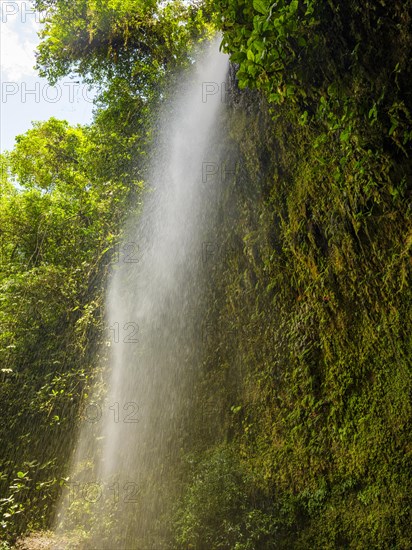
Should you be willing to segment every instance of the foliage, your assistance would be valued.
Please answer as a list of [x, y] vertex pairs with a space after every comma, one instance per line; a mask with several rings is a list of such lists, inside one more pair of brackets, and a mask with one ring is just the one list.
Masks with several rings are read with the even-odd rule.
[[176, 2], [164, 4], [138, 1], [99, 3], [82, 0], [71, 3], [45, 0], [36, 3], [36, 8], [46, 12], [37, 59], [39, 71], [52, 82], [74, 72], [98, 90], [94, 120], [89, 127], [70, 127], [66, 122], [53, 119], [43, 123], [34, 123], [32, 129], [17, 138], [15, 148], [1, 157], [0, 234], [0, 354], [2, 383], [0, 389], [2, 424], [0, 431], [3, 451], [0, 467], [2, 538], [12, 541], [27, 530], [44, 529], [52, 524], [57, 498], [62, 489], [84, 402], [90, 387], [104, 365], [105, 333], [102, 307], [106, 280], [112, 261], [116, 261], [115, 247], [121, 238], [121, 229], [130, 211], [139, 207], [147, 153], [155, 128], [155, 115], [159, 100], [167, 92], [165, 75], [176, 79], [179, 69], [192, 62], [191, 51], [210, 31], [198, 6]]
[[258, 88], [267, 92], [270, 100], [279, 102], [296, 95], [297, 90], [304, 99], [309, 92], [303, 87], [308, 75], [308, 62], [316, 51], [319, 39], [316, 29], [318, 24], [317, 15], [320, 2], [316, 0], [271, 2], [266, 0], [242, 1], [223, 0], [218, 2], [213, 2], [213, 8], [217, 11], [216, 23], [224, 32], [223, 44], [225, 51], [230, 52], [232, 61], [239, 64], [238, 78], [240, 87]]
[[180, 68], [189, 62], [191, 51], [198, 41], [208, 34], [202, 11], [194, 4], [187, 5], [179, 0], [163, 3], [152, 0], [113, 0], [104, 3], [87, 0], [77, 0], [68, 4], [65, 0], [37, 0], [37, 9], [45, 11], [45, 25], [40, 35], [43, 40], [38, 48], [37, 65], [40, 75], [48, 77], [51, 82], [74, 72], [93, 85], [106, 90], [114, 86], [119, 90], [119, 83], [125, 83], [135, 95], [146, 101], [161, 92], [165, 74]]
[[223, 189], [219, 208], [221, 224], [213, 238], [230, 244], [224, 257], [205, 274], [204, 300], [208, 308], [207, 320], [215, 329], [204, 350], [194, 350], [201, 377], [194, 386], [187, 440], [181, 445], [186, 464], [181, 494], [167, 529], [175, 532], [174, 547], [256, 549], [275, 548], [410, 548], [411, 396], [411, 206], [411, 2], [286, 0], [208, 0], [204, 6], [134, 1], [106, 2], [45, 0], [36, 4], [49, 10], [38, 57], [39, 70], [52, 81], [73, 71], [100, 88], [94, 124], [86, 128], [72, 128], [57, 119], [36, 125], [17, 141], [15, 150], [1, 157], [0, 236], [0, 315], [1, 403], [3, 454], [1, 470], [3, 529], [8, 541], [23, 531], [49, 527], [66, 471], [65, 457], [72, 446], [81, 403], [98, 372], [103, 334], [102, 304], [111, 248], [118, 239], [122, 222], [139, 195], [158, 105], [181, 68], [190, 63], [194, 44], [210, 33], [209, 17], [223, 34], [222, 45], [238, 68], [226, 114], [220, 122], [230, 133], [221, 154], [237, 161], [236, 175]]
[[188, 458], [192, 482], [188, 485], [177, 510], [175, 522], [177, 548], [187, 547], [201, 550], [211, 548], [232, 548], [238, 550], [252, 550], [256, 548], [271, 549], [275, 540], [281, 541], [290, 520], [290, 514], [281, 508], [281, 503], [275, 495], [267, 494], [257, 488], [257, 481], [238, 459], [234, 448], [227, 445], [209, 449], [200, 460], [192, 456]]
[[[53, 505], [62, 483], [66, 462], [58, 459], [57, 448], [67, 456], [74, 437], [82, 395], [90, 385], [98, 356], [96, 349], [104, 334], [101, 308], [105, 281], [111, 253], [127, 210], [128, 196], [139, 186], [124, 164], [124, 147], [115, 147], [115, 140], [110, 145], [111, 157], [105, 156], [108, 149], [98, 125], [92, 128], [70, 128], [66, 122], [51, 119], [44, 123], [35, 123], [33, 129], [18, 137], [15, 149], [2, 157], [3, 175], [0, 208], [1, 261], [0, 266], [0, 359], [2, 367], [1, 412], [5, 420], [0, 431], [4, 451], [1, 468], [3, 527], [9, 537], [29, 527], [46, 527], [50, 522]], [[116, 163], [123, 164], [123, 171], [117, 175], [110, 173]], [[25, 473], [20, 481], [19, 472]]]
[[[213, 464], [209, 449], [225, 440], [234, 452], [235, 466], [252, 478], [257, 495], [245, 492], [243, 504], [263, 512], [267, 505], [265, 495], [273, 495], [270, 524], [281, 528], [271, 537], [273, 548], [409, 548], [412, 543], [409, 531], [412, 506], [409, 490], [411, 465], [410, 442], [411, 341], [408, 329], [411, 321], [410, 264], [411, 229], [410, 102], [410, 3], [369, 2], [365, 7], [354, 1], [311, 3], [313, 11], [303, 2], [209, 2], [217, 26], [223, 30], [222, 45], [238, 66], [236, 78], [241, 87], [256, 88], [263, 93], [233, 93], [225, 126], [230, 128], [232, 143], [225, 154], [237, 160], [237, 175], [226, 187], [222, 211], [229, 212], [217, 239], [235, 244], [211, 275], [208, 322], [216, 327], [196, 396], [211, 411], [202, 422], [218, 424], [208, 439], [197, 436], [197, 459], [207, 473]], [[242, 518], [218, 503], [208, 548], [232, 548], [221, 527], [227, 522], [235, 532], [243, 527]], [[190, 502], [184, 505], [187, 525], [207, 524], [208, 518]], [[190, 495], [198, 492], [199, 474], [189, 475]], [[202, 484], [205, 502], [212, 502], [207, 484]], [[288, 14], [296, 8], [293, 25]]]

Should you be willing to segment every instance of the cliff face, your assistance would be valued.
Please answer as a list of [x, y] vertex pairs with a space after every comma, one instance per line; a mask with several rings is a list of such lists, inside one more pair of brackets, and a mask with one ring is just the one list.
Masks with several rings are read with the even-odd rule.
[[298, 124], [295, 107], [280, 105], [270, 110], [265, 98], [257, 92], [238, 92], [233, 68], [226, 120], [221, 122], [231, 135], [224, 146], [223, 163], [231, 163], [229, 176], [221, 178], [221, 195], [218, 204], [220, 223], [214, 238], [209, 277], [204, 289], [209, 307], [201, 382], [196, 391], [191, 453], [192, 470], [178, 515], [178, 543], [193, 544], [197, 548], [407, 548], [410, 544], [410, 495], [407, 489], [411, 463], [408, 422], [411, 416], [410, 337], [408, 329], [411, 313], [408, 280], [410, 275], [411, 213], [408, 191], [410, 168], [402, 154], [392, 154], [373, 137], [361, 132], [347, 139], [326, 132], [322, 124]]

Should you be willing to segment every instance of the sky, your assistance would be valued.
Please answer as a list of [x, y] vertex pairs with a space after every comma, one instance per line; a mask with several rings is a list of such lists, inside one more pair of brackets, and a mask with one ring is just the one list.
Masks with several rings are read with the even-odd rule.
[[34, 12], [30, 1], [18, 1], [0, 0], [0, 151], [13, 149], [15, 137], [25, 132], [32, 127], [31, 122], [47, 120], [52, 116], [69, 121], [72, 124], [88, 124], [92, 117], [92, 102], [93, 92], [76, 79], [64, 78], [54, 87], [49, 86], [46, 79], [40, 78], [34, 68], [35, 62], [35, 50], [39, 40], [37, 33], [41, 27], [41, 14]]

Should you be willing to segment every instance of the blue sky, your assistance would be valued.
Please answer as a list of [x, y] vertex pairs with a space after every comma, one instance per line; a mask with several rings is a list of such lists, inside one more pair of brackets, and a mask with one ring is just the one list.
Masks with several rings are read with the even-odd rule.
[[52, 116], [67, 120], [72, 124], [88, 124], [92, 117], [92, 101], [93, 93], [76, 79], [65, 78], [54, 87], [50, 87], [45, 79], [40, 78], [34, 68], [35, 62], [34, 52], [39, 41], [37, 33], [41, 26], [41, 14], [33, 12], [30, 1], [18, 1], [0, 0], [0, 68], [1, 72], [0, 85], [0, 150], [12, 149], [16, 135], [26, 132], [30, 128], [32, 120], [46, 120]]

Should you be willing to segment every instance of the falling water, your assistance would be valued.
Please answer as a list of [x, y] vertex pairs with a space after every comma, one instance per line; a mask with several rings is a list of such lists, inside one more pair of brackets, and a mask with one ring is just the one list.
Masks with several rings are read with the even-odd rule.
[[110, 366], [105, 382], [108, 389], [103, 402], [88, 404], [87, 419], [81, 431], [70, 478], [70, 490], [65, 494], [58, 517], [60, 530], [66, 531], [80, 526], [92, 538], [87, 548], [158, 549], [166, 547], [168, 534], [164, 525], [178, 491], [179, 459], [192, 382], [196, 372], [192, 351], [199, 343], [192, 326], [200, 316], [198, 295], [201, 291], [203, 239], [212, 222], [213, 212], [211, 192], [205, 176], [219, 157], [216, 130], [223, 105], [223, 89], [228, 67], [227, 57], [220, 53], [217, 39], [193, 66], [160, 117], [160, 136], [153, 154], [143, 210], [136, 219], [129, 220], [119, 259], [111, 279], [107, 301], [108, 336], [110, 347]]

